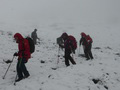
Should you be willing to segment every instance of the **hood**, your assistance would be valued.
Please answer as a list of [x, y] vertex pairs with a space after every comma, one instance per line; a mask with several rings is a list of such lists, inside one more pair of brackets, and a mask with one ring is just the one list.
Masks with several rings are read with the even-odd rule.
[[81, 34], [82, 37], [86, 37], [87, 36], [83, 31]]
[[68, 38], [68, 34], [66, 32], [62, 34], [61, 37], [62, 38], [64, 39], [62, 40], [66, 40]]
[[14, 36], [15, 39], [17, 36], [18, 40], [19, 41], [25, 39], [23, 37], [20, 33], [16, 33]]

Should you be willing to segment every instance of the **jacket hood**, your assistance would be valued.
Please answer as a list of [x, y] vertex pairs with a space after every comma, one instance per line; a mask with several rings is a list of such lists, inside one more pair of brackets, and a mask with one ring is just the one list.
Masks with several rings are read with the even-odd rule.
[[68, 38], [68, 34], [65, 32], [60, 36], [65, 40]]
[[14, 36], [15, 39], [17, 36], [18, 40], [23, 40], [24, 39], [22, 35], [20, 33], [16, 33]]
[[82, 37], [86, 37], [87, 36], [83, 31], [81, 34]]

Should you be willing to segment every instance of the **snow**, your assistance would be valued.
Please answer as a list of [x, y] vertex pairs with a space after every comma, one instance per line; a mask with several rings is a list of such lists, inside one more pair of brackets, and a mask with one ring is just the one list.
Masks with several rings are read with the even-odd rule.
[[[0, 90], [119, 90], [120, 88], [120, 69], [119, 71], [120, 65], [120, 41], [119, 43], [120, 29], [119, 25], [120, 23], [120, 14], [119, 9], [120, 9], [119, 5], [120, 1], [118, 0], [99, 0], [101, 1], [95, 0], [43, 0], [19, 0], [21, 1], [15, 0], [1, 0], [0, 7], [0, 13], [1, 11], [0, 20], [0, 42], [1, 40], [0, 47], [0, 68], [1, 66], [0, 73]], [[18, 51], [18, 47], [13, 38], [13, 35], [17, 32], [21, 33], [25, 37], [30, 36], [35, 27], [38, 29], [37, 33], [40, 40], [40, 44], [36, 45], [36, 49], [32, 56], [32, 57], [26, 65], [27, 68], [30, 73], [30, 77], [27, 78], [21, 81], [16, 83], [16, 86], [14, 86], [14, 82], [16, 75], [16, 69], [17, 57], [15, 57], [4, 80], [3, 77], [10, 63], [6, 63], [3, 61], [12, 60], [14, 52]], [[81, 32], [85, 32], [85, 33], [90, 35], [93, 39], [93, 45], [92, 50], [94, 58], [93, 60], [86, 61], [84, 57], [78, 57], [78, 54], [83, 54], [83, 48], [78, 46], [75, 54], [73, 56], [77, 64], [72, 66], [71, 62], [69, 67], [65, 67], [64, 59], [63, 57], [64, 53], [61, 49], [60, 52], [59, 63], [57, 63], [58, 59], [58, 45], [56, 44], [56, 40], [63, 32], [67, 32], [69, 35], [73, 35], [79, 41]], [[96, 84], [94, 80], [99, 80]]]

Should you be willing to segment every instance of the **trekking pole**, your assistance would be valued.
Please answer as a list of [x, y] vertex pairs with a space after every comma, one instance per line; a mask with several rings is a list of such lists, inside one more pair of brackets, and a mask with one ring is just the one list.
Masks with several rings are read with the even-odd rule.
[[78, 56], [79, 58], [80, 54], [80, 48], [81, 48], [79, 44]]
[[14, 80], [14, 84], [16, 87], [16, 83], [17, 75], [16, 73], [15, 82]]
[[79, 56], [80, 54], [80, 45], [79, 47]]
[[5, 77], [10, 67], [12, 62], [13, 62], [14, 59], [14, 55], [12, 59], [12, 60], [7, 69], [3, 77], [4, 80], [5, 78]]
[[59, 54], [60, 50], [60, 46], [59, 45], [58, 52], [58, 56], [57, 65], [59, 63], [59, 59], [60, 55]]

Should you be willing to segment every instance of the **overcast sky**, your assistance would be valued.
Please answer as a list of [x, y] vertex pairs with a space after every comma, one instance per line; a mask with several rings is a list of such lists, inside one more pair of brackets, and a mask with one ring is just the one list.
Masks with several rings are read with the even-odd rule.
[[44, 23], [53, 22], [75, 22], [79, 23], [84, 22], [101, 21], [114, 22], [116, 23], [119, 22], [120, 12], [120, 0], [0, 0], [0, 23], [17, 23], [28, 23], [33, 24], [31, 23], [38, 24], [44, 22]]

